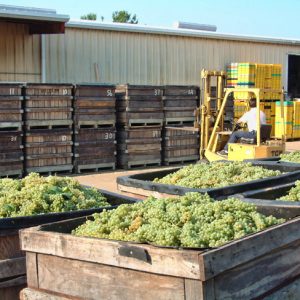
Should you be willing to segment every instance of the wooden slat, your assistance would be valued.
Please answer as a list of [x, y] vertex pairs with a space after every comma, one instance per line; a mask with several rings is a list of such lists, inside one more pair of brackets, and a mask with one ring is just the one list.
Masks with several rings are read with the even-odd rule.
[[0, 260], [0, 280], [7, 278], [16, 276], [23, 275], [26, 273], [26, 268], [25, 257], [19, 257], [17, 258], [8, 259], [4, 260]]
[[71, 300], [69, 299], [77, 300], [81, 300], [81, 299], [73, 297], [72, 298], [59, 295], [51, 293], [47, 293], [43, 291], [38, 290], [29, 288], [24, 288], [20, 293], [20, 299], [23, 300]]
[[257, 257], [251, 261], [240, 266], [225, 272], [215, 277], [214, 281], [215, 287], [215, 295], [217, 300], [226, 299], [238, 300], [241, 299], [250, 299], [258, 297], [273, 289], [294, 277], [299, 276], [300, 272], [299, 254], [300, 250], [300, 240], [296, 243], [294, 243], [276, 250], [260, 257]]
[[18, 257], [22, 255], [19, 244], [19, 239], [18, 232], [17, 230], [5, 231], [1, 231], [0, 229], [0, 259], [6, 259]]
[[180, 278], [152, 274], [126, 269], [122, 269], [115, 267], [69, 259], [65, 259], [53, 256], [38, 254], [38, 263], [39, 287], [43, 290], [67, 295], [73, 297], [78, 297], [84, 299], [120, 299], [124, 300], [141, 299], [147, 300], [160, 299], [184, 300], [184, 280]]
[[29, 287], [39, 288], [38, 287], [38, 278], [37, 259], [37, 255], [36, 253], [28, 252], [26, 254], [26, 263], [27, 283]]
[[202, 282], [198, 280], [190, 279], [186, 279], [184, 280], [185, 296], [185, 300], [198, 300], [203, 299], [202, 296]]
[[198, 257], [201, 252], [192, 250], [188, 251], [173, 249], [164, 249], [142, 244], [134, 244], [134, 247], [142, 251], [146, 251], [151, 259], [151, 263], [147, 262], [131, 257], [127, 257], [119, 255], [119, 248], [128, 246], [128, 243], [82, 237], [77, 237], [67, 234], [63, 234], [51, 232], [39, 231], [35, 231], [29, 229], [20, 231], [21, 237], [21, 244], [22, 250], [47, 254], [87, 261], [96, 262], [110, 265], [160, 274], [196, 279], [200, 278], [200, 273], [198, 261]]
[[272, 228], [270, 228], [255, 234], [232, 242], [213, 250], [204, 253], [199, 257], [200, 261], [200, 266], [202, 266], [200, 278], [204, 281], [209, 279], [227, 270], [242, 264], [267, 253], [272, 251], [277, 248], [284, 246], [300, 239], [300, 233], [299, 229], [300, 223], [300, 219], [299, 217]]

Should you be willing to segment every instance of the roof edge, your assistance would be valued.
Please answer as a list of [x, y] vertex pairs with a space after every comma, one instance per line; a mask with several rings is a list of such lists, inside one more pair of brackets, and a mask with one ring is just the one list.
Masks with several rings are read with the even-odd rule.
[[250, 42], [265, 43], [277, 44], [300, 45], [300, 39], [275, 38], [269, 37], [259, 36], [255, 36], [239, 35], [223, 33], [209, 32], [196, 30], [184, 29], [178, 29], [163, 27], [157, 27], [142, 25], [135, 24], [113, 23], [105, 23], [94, 21], [75, 20], [71, 20], [64, 25], [68, 28], [77, 28], [99, 30], [120, 31], [127, 32], [140, 33], [155, 34], [166, 35], [183, 36], [205, 38], [214, 39], [229, 40]]

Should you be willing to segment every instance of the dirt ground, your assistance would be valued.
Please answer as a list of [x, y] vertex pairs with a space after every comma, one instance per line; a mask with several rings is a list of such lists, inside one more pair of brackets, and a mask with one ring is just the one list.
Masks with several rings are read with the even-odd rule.
[[[151, 170], [154, 171], [164, 168], [171, 168], [169, 167], [148, 167], [150, 168], [138, 169], [133, 169], [129, 171], [127, 170], [105, 171], [100, 173], [96, 173], [84, 175], [76, 176], [80, 183], [91, 186], [99, 188], [113, 192], [115, 192], [130, 196], [136, 197], [138, 196], [127, 193], [118, 191], [116, 181], [117, 176], [123, 176], [132, 174], [136, 173], [140, 173]], [[286, 151], [290, 152], [291, 151], [300, 150], [300, 141], [295, 141], [291, 142], [286, 142]], [[144, 197], [139, 197], [142, 198]]]

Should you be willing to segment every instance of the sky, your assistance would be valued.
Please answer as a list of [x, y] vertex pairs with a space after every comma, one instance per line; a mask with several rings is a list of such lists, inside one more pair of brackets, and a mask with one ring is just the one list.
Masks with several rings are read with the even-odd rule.
[[111, 0], [107, 1], [95, 0], [74, 1], [66, 0], [53, 0], [49, 1], [33, 0], [9, 0], [11, 1], [0, 0], [1, 4], [55, 9], [60, 14], [67, 14], [73, 19], [80, 19], [80, 16], [92, 12], [97, 14], [98, 21], [102, 15], [105, 22], [111, 22], [112, 12], [120, 10], [126, 10], [132, 14], [136, 14], [139, 24], [161, 27], [172, 27], [175, 22], [179, 21], [203, 24], [211, 24], [217, 26], [217, 32], [259, 36], [280, 37], [300, 39], [300, 28], [299, 24], [300, 0], [294, 0], [200, 0], [125, 0]]

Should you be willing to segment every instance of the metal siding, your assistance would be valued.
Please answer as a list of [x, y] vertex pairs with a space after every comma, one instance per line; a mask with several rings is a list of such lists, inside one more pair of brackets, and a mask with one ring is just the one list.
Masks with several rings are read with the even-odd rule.
[[52, 82], [96, 82], [95, 63], [99, 68], [100, 82], [113, 83], [154, 84], [199, 84], [200, 78], [200, 72], [202, 68], [224, 70], [228, 63], [236, 61], [249, 61], [263, 63], [279, 63], [283, 65], [283, 84], [286, 79], [286, 54], [291, 53], [300, 53], [300, 46], [260, 43], [241, 41], [220, 40], [197, 37], [157, 35], [157, 34], [136, 33], [74, 28], [66, 28], [66, 35], [47, 35], [47, 81]]
[[1, 39], [0, 48], [0, 81], [39, 82], [41, 78], [40, 40], [40, 36], [28, 34], [28, 29], [27, 25], [9, 23], [7, 22], [0, 22], [0, 35]]

